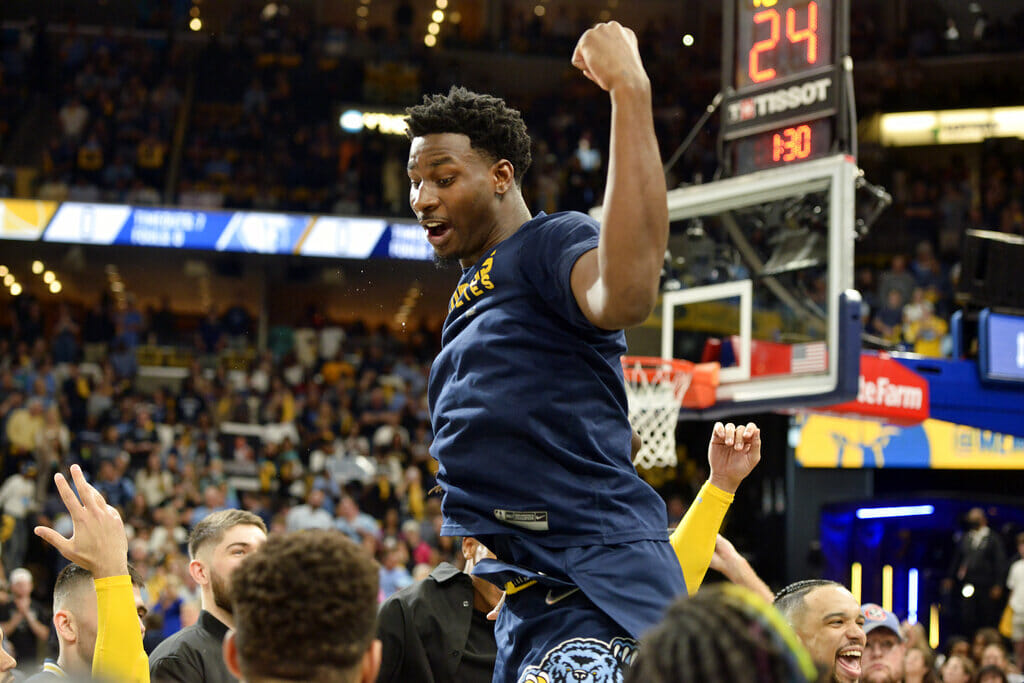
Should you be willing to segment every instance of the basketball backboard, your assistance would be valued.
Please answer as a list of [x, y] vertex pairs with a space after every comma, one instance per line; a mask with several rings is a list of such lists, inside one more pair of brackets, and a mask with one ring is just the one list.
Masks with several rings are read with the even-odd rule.
[[701, 419], [843, 402], [856, 396], [860, 348], [860, 296], [853, 290], [856, 164], [851, 157], [839, 155], [668, 192], [671, 229], [661, 305], [644, 326], [626, 332], [630, 354], [679, 358], [695, 362], [717, 360], [722, 364], [716, 405], [704, 410], [683, 409], [682, 418]]

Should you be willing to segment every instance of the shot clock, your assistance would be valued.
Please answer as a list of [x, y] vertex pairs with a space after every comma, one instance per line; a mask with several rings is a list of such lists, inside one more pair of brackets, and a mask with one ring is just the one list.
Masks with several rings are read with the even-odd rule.
[[843, 151], [849, 125], [844, 106], [846, 94], [842, 67], [848, 44], [848, 0], [727, 0], [723, 20], [723, 103], [721, 129], [727, 174], [740, 174], [799, 162]]

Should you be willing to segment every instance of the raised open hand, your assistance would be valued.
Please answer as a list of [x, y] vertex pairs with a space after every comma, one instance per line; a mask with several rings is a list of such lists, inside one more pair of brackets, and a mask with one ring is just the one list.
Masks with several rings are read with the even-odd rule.
[[54, 477], [56, 487], [73, 521], [73, 533], [69, 540], [54, 530], [44, 526], [37, 526], [34, 531], [41, 538], [55, 547], [64, 557], [90, 571], [94, 578], [127, 575], [127, 540], [123, 522], [116, 509], [108, 505], [100, 493], [87, 482], [79, 466], [71, 465], [71, 477], [82, 500], [77, 497], [63, 475], [58, 473]]

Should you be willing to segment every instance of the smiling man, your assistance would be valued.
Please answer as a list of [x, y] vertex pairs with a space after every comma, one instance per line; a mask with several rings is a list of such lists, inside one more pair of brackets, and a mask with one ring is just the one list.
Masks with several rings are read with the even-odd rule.
[[228, 670], [222, 655], [222, 641], [228, 630], [234, 626], [230, 593], [231, 575], [244, 558], [261, 547], [266, 542], [266, 525], [257, 515], [244, 510], [228, 509], [210, 514], [195, 526], [189, 538], [190, 574], [201, 588], [202, 611], [197, 623], [182, 630], [160, 643], [150, 657], [151, 678], [154, 682], [173, 681], [184, 683], [233, 683], [238, 680]]
[[863, 626], [865, 620], [860, 611], [860, 606], [848, 589], [838, 583], [825, 580], [806, 580], [789, 585], [776, 595], [774, 604], [785, 616], [805, 645], [817, 665], [827, 670], [835, 683], [858, 683], [862, 673], [862, 659], [866, 638]]

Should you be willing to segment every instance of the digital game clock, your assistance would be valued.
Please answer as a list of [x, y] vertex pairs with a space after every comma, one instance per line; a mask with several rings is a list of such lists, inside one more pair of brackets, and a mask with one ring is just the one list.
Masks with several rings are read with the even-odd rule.
[[848, 0], [732, 0], [726, 3], [723, 33], [723, 100], [721, 136], [728, 149], [726, 163], [729, 174], [745, 173], [816, 158], [837, 152], [835, 141], [845, 127], [842, 66], [848, 43]]

